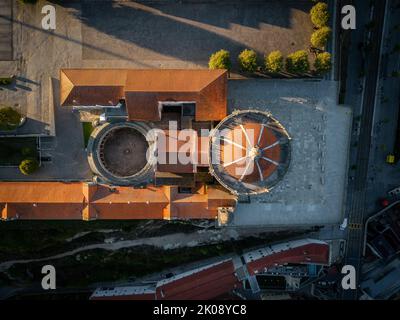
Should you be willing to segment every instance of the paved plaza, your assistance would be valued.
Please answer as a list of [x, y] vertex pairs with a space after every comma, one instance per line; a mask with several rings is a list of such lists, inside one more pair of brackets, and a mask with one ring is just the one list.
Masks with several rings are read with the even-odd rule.
[[352, 118], [350, 109], [336, 104], [336, 98], [337, 83], [331, 81], [273, 80], [262, 81], [256, 80], [235, 80], [229, 82], [229, 104], [231, 109], [256, 109], [270, 111], [273, 115], [287, 130], [292, 139], [292, 153], [290, 167], [283, 179], [270, 193], [250, 197], [250, 203], [239, 203], [230, 223], [233, 226], [272, 226], [333, 224], [341, 222], [344, 211], [344, 201], [351, 120]]

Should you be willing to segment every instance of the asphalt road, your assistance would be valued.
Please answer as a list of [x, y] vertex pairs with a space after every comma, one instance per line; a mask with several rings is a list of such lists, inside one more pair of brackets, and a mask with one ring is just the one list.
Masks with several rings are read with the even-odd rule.
[[[362, 102], [362, 113], [359, 125], [360, 131], [355, 165], [354, 170], [354, 181], [348, 185], [348, 191], [350, 199], [348, 209], [349, 226], [346, 251], [345, 264], [350, 264], [354, 266], [359, 276], [361, 263], [363, 234], [363, 224], [367, 215], [366, 201], [368, 166], [371, 142], [371, 134], [373, 122], [373, 117], [375, 104], [376, 86], [378, 78], [380, 55], [386, 0], [375, 0], [372, 21], [375, 21], [376, 24], [372, 31], [370, 41], [372, 45], [367, 58], [367, 67], [365, 71], [366, 76]], [[357, 299], [358, 295], [358, 290], [345, 290], [342, 295], [343, 299]], [[352, 50], [357, 50], [356, 44], [352, 43]], [[356, 70], [348, 70], [350, 72], [356, 72]], [[349, 65], [350, 69], [353, 67]]]

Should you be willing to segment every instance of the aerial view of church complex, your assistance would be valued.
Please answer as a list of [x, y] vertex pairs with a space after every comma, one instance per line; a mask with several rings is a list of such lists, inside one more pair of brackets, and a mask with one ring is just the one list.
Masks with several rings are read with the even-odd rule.
[[[21, 219], [219, 219], [224, 224], [236, 207], [237, 196], [267, 192], [283, 177], [290, 165], [290, 138], [283, 126], [267, 112], [250, 110], [232, 113], [228, 117], [227, 104], [227, 72], [218, 70], [167, 70], [103, 69], [61, 69], [60, 74], [60, 108], [71, 107], [97, 124], [90, 136], [87, 147], [87, 160], [94, 174], [92, 181], [72, 182], [3, 182], [0, 186], [2, 193], [2, 220]], [[186, 157], [180, 157], [182, 152], [191, 153]], [[179, 163], [182, 158], [188, 159], [186, 164]], [[216, 134], [224, 130], [224, 135]], [[188, 148], [181, 147], [186, 143]]]
[[[354, 1], [336, 0], [262, 1], [172, 1], [132, 1], [102, 0], [90, 1], [0, 0], [0, 300], [56, 299], [109, 300], [343, 300], [399, 299], [400, 293], [400, 215], [399, 132], [398, 127], [399, 43], [400, 0]], [[43, 269], [56, 272], [46, 288]]]

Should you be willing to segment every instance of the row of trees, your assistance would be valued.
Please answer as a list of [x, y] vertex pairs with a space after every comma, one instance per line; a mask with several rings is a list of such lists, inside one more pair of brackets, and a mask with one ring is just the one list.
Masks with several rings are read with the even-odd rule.
[[[273, 51], [264, 57], [264, 63], [263, 70], [269, 73], [276, 74], [285, 71], [290, 73], [301, 74], [307, 73], [310, 69], [310, 64], [307, 51], [303, 50], [300, 50], [290, 54], [285, 58], [281, 52], [277, 50], [278, 51]], [[238, 61], [241, 71], [248, 72], [254, 72], [260, 69], [257, 62], [257, 53], [253, 50], [245, 49], [238, 55]], [[225, 69], [230, 70], [232, 65], [229, 52], [222, 49], [211, 55], [209, 62], [209, 69]], [[317, 74], [322, 74], [330, 70], [331, 66], [331, 56], [328, 52], [317, 53], [314, 63], [314, 69]]]
[[323, 2], [319, 2], [313, 6], [310, 11], [310, 18], [315, 30], [311, 37], [310, 41], [313, 47], [320, 49], [324, 49], [331, 34], [331, 29], [328, 25], [329, 18], [328, 5]]
[[[237, 60], [241, 71], [247, 72], [264, 71], [274, 74], [280, 73], [284, 71], [296, 74], [303, 74], [310, 71], [310, 64], [308, 54], [306, 50], [300, 50], [292, 53], [284, 57], [280, 51], [273, 51], [264, 57], [263, 67], [259, 67], [257, 61], [257, 53], [253, 50], [245, 49], [238, 55]], [[313, 72], [320, 75], [328, 72], [331, 68], [331, 57], [330, 53], [324, 51], [327, 43], [331, 35], [331, 29], [328, 25], [329, 19], [329, 13], [327, 4], [323, 2], [318, 2], [310, 9], [310, 18], [315, 30], [312, 34], [310, 40], [312, 47], [311, 51], [315, 53], [315, 57], [313, 66], [314, 68]], [[209, 62], [209, 69], [225, 69], [230, 70], [232, 66], [229, 52], [222, 49], [211, 55]]]

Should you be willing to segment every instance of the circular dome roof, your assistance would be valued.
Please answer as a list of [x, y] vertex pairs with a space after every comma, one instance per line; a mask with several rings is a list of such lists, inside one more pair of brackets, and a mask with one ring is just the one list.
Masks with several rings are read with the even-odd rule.
[[154, 169], [153, 156], [155, 146], [154, 141], [148, 133], [150, 128], [142, 124], [131, 122], [123, 122], [121, 123], [108, 123], [96, 128], [92, 133], [88, 145], [88, 158], [91, 169], [106, 181], [114, 184], [123, 185], [138, 185], [148, 182], [152, 177]]
[[144, 168], [147, 162], [146, 153], [149, 145], [144, 136], [134, 128], [130, 127], [117, 127], [107, 132], [102, 139], [99, 151], [100, 153], [100, 158], [103, 165], [108, 171], [118, 177], [126, 177], [133, 176]]
[[211, 135], [210, 140], [210, 166], [212, 175], [225, 187], [235, 194], [255, 194], [269, 191], [272, 187], [282, 179], [288, 168], [290, 161], [290, 137], [282, 125], [268, 113], [254, 110], [244, 111], [236, 112], [222, 120], [214, 130]]

